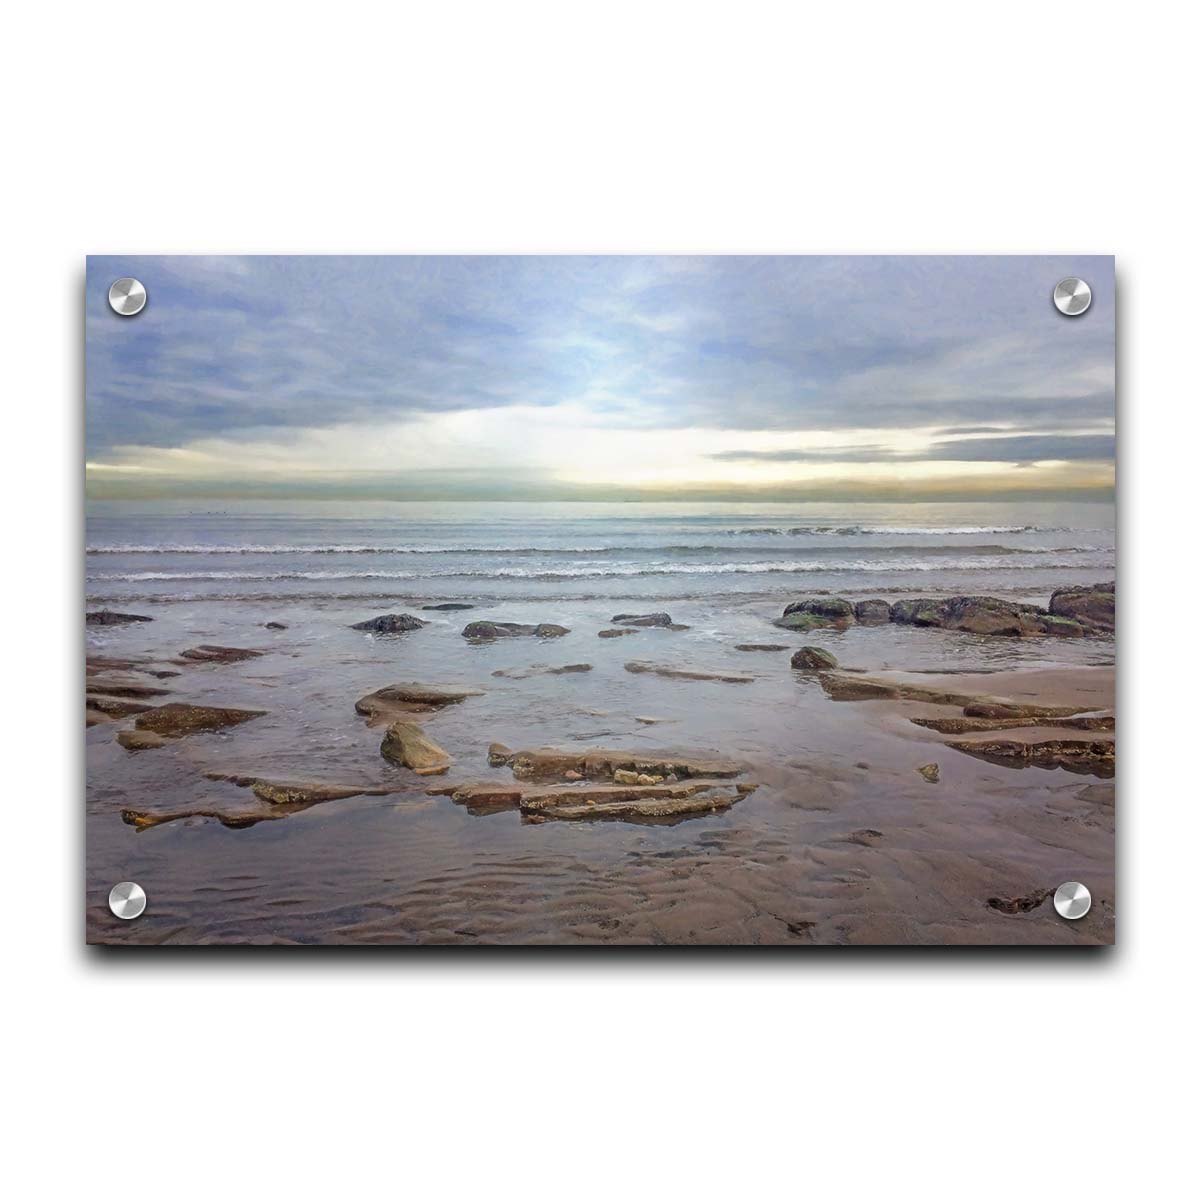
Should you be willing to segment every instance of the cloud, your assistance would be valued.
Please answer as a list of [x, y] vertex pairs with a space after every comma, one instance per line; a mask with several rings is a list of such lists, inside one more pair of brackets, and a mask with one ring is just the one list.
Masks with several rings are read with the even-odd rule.
[[[459, 470], [464, 453], [503, 446], [492, 470], [548, 469], [543, 450], [551, 438], [565, 476], [572, 457], [592, 461], [599, 446], [618, 456], [635, 453], [639, 433], [669, 471], [675, 444], [687, 444], [691, 464], [789, 464], [1110, 459], [1113, 407], [1112, 259], [989, 258], [153, 257], [89, 259], [87, 290], [87, 442], [89, 458], [101, 467], [190, 474], [220, 470], [225, 449], [229, 471], [313, 470], [312, 459], [348, 476], [380, 470], [378, 449], [395, 431], [424, 469]], [[1093, 309], [1078, 321], [1061, 318], [1049, 303], [1053, 281], [1066, 274], [1081, 274], [1093, 285]], [[106, 307], [106, 287], [121, 274], [145, 281], [150, 304], [136, 319], [119, 319]], [[614, 482], [623, 476], [620, 456], [606, 466]], [[491, 444], [467, 435], [486, 428]]]
[[926, 461], [983, 462], [1089, 461], [1111, 460], [1115, 454], [1115, 437], [1111, 434], [1090, 435], [1039, 435], [953, 438], [935, 442], [919, 451], [899, 451], [893, 446], [877, 444], [869, 446], [835, 446], [815, 449], [741, 450], [719, 451], [710, 456], [713, 460], [728, 462], [784, 462], [801, 463], [824, 462], [863, 463]]

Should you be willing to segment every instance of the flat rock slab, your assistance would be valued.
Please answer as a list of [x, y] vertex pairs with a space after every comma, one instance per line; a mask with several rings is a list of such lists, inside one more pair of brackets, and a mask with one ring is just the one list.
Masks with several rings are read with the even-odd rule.
[[610, 619], [610, 624], [640, 627], [656, 627], [674, 630], [687, 630], [689, 626], [675, 623], [669, 614], [664, 612], [658, 612], [647, 614], [618, 614]]
[[574, 674], [590, 672], [593, 668], [591, 663], [577, 663], [558, 666], [549, 666], [535, 665], [524, 668], [501, 669], [491, 672], [494, 677], [514, 679], [522, 679], [544, 675], [555, 675]]
[[329, 783], [314, 781], [279, 781], [256, 776], [209, 771], [204, 776], [211, 780], [231, 783], [238, 787], [247, 788], [260, 800], [273, 805], [309, 805], [360, 795], [386, 795], [408, 790], [398, 786], [340, 783]]
[[1043, 717], [1019, 717], [987, 718], [966, 716], [959, 718], [910, 718], [913, 724], [941, 733], [951, 735], [970, 733], [1032, 728], [1063, 728], [1093, 731], [1114, 730], [1115, 716]]
[[133, 699], [147, 699], [169, 694], [169, 688], [148, 684], [135, 678], [124, 678], [95, 675], [87, 678], [86, 691], [89, 695], [96, 694]]
[[831, 699], [839, 701], [886, 700], [906, 700], [961, 708], [964, 716], [994, 718], [998, 717], [1041, 718], [1070, 717], [1089, 710], [1080, 706], [1052, 706], [1017, 703], [1000, 698], [940, 689], [898, 680], [885, 679], [841, 671], [822, 671], [815, 676]]
[[281, 819], [306, 810], [318, 804], [360, 795], [385, 795], [408, 790], [400, 787], [386, 785], [330, 783], [315, 781], [279, 781], [257, 776], [210, 771], [205, 773], [205, 778], [249, 789], [262, 804], [258, 807], [248, 809], [201, 807], [165, 812], [154, 812], [132, 809], [122, 809], [122, 820], [140, 831], [181, 820], [198, 819], [215, 820], [228, 828], [245, 829], [264, 821]]
[[205, 644], [180, 652], [180, 657], [192, 661], [207, 663], [222, 664], [243, 661], [262, 656], [265, 652], [260, 650]]
[[525, 624], [510, 622], [477, 621], [469, 623], [462, 631], [462, 637], [478, 641], [489, 641], [504, 638], [527, 636], [543, 638], [553, 638], [562, 636], [570, 632], [566, 627], [551, 623]]
[[151, 617], [139, 614], [123, 613], [107, 610], [99, 610], [86, 613], [85, 622], [88, 626], [112, 626], [132, 623], [153, 621]]
[[181, 676], [181, 671], [168, 668], [150, 659], [117, 658], [101, 655], [88, 655], [85, 670], [88, 677], [114, 672], [119, 675], [135, 673], [161, 679]]
[[608, 639], [638, 634], [639, 630], [634, 628], [613, 628], [598, 631], [597, 637], [604, 639]]
[[777, 644], [744, 643], [735, 645], [734, 649], [738, 651], [747, 652], [780, 652], [789, 649], [787, 645]]
[[123, 809], [121, 813], [122, 821], [140, 831], [182, 820], [197, 818], [216, 820], [227, 828], [236, 829], [248, 828], [263, 821], [281, 819], [289, 815], [287, 811], [266, 809], [240, 812], [211, 809], [192, 809], [168, 813], [155, 813], [133, 809]]
[[89, 691], [86, 698], [86, 709], [105, 715], [113, 720], [149, 711], [153, 706], [145, 702], [124, 697], [96, 694]]
[[435, 712], [446, 706], [460, 703], [469, 698], [484, 695], [482, 690], [463, 686], [451, 685], [432, 685], [413, 682], [392, 684], [360, 698], [354, 705], [358, 713], [369, 718], [368, 724], [372, 726], [410, 714]]
[[231, 708], [202, 706], [180, 703], [172, 703], [156, 707], [138, 716], [134, 724], [138, 732], [155, 734], [164, 739], [178, 738], [201, 732], [215, 731], [235, 726], [266, 714], [261, 710], [247, 710]]
[[746, 794], [722, 785], [720, 781], [696, 781], [682, 786], [623, 788], [568, 789], [558, 792], [532, 793], [521, 799], [520, 810], [525, 817], [542, 820], [589, 821], [614, 820], [656, 822], [666, 822], [713, 814], [728, 810]]
[[1109, 738], [1082, 739], [958, 741], [945, 743], [962, 752], [990, 762], [1015, 768], [1036, 767], [1047, 769], [1061, 768], [1074, 773], [1089, 774], [1108, 779], [1115, 774], [1115, 742]]
[[726, 779], [706, 779], [659, 785], [635, 786], [580, 784], [568, 786], [545, 786], [482, 782], [440, 786], [429, 790], [429, 794], [450, 796], [474, 815], [485, 815], [517, 808], [530, 819], [596, 820], [611, 819], [634, 820], [666, 820], [709, 814], [727, 809], [754, 789], [753, 785], [730, 786]]
[[715, 681], [738, 684], [754, 682], [754, 676], [734, 673], [717, 673], [698, 671], [675, 667], [670, 665], [641, 661], [625, 662], [626, 671], [636, 674], [654, 674], [666, 678], [687, 681]]
[[665, 777], [673, 774], [678, 779], [703, 778], [734, 778], [742, 773], [742, 765], [714, 756], [700, 756], [688, 754], [648, 753], [638, 750], [612, 749], [575, 750], [569, 749], [544, 748], [516, 751], [512, 757], [513, 776], [518, 780], [563, 779], [570, 773], [588, 780], [611, 779], [616, 771], [631, 771], [647, 775]]
[[474, 609], [476, 607], [473, 603], [446, 602], [444, 603], [422, 605], [422, 611], [462, 611]]

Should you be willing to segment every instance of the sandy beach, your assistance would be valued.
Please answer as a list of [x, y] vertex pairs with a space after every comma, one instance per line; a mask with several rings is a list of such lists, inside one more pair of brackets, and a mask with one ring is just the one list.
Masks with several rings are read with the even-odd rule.
[[[1115, 937], [1112, 637], [989, 636], [891, 623], [781, 629], [779, 603], [757, 597], [741, 605], [674, 601], [669, 613], [616, 612], [608, 601], [413, 606], [383, 622], [362, 605], [143, 605], [153, 620], [89, 625], [89, 938], [104, 943], [791, 945], [1106, 944]], [[113, 878], [139, 879], [154, 901], [137, 923], [116, 922], [104, 903]], [[1087, 880], [1094, 906], [1083, 922], [1060, 921], [1048, 897], [1066, 879]], [[791, 664], [803, 646], [834, 656], [835, 669], [805, 670]], [[515, 635], [479, 637], [480, 623], [512, 623]]]

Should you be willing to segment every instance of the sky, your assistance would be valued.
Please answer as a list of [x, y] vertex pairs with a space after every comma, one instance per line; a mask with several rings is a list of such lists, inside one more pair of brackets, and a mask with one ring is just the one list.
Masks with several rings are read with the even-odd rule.
[[[106, 256], [88, 258], [86, 293], [87, 489], [91, 498], [185, 496], [365, 497], [407, 499], [757, 500], [1109, 499], [1114, 479], [1114, 270], [1112, 257], [285, 257]], [[1068, 274], [1087, 280], [1095, 298], [1084, 317], [1064, 318], [1050, 304], [1053, 285]], [[124, 275], [141, 279], [148, 291], [148, 306], [134, 318], [117, 317], [107, 305], [108, 284]]]

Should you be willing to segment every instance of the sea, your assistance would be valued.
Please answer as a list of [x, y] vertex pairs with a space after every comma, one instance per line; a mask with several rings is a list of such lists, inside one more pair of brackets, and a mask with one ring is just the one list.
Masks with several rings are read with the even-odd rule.
[[[813, 679], [788, 668], [792, 648], [819, 644], [852, 669], [959, 673], [1113, 665], [1113, 638], [991, 638], [889, 625], [801, 635], [772, 625], [788, 602], [808, 596], [992, 595], [1045, 604], [1054, 588], [1115, 578], [1115, 510], [1106, 503], [843, 504], [292, 501], [90, 501], [86, 527], [86, 606], [143, 614], [152, 621], [87, 629], [89, 655], [165, 664], [162, 699], [253, 708], [266, 715], [224, 733], [187, 737], [158, 750], [129, 753], [114, 740], [129, 718], [87, 730], [88, 936], [95, 941], [358, 943], [658, 943], [1006, 941], [1017, 928], [986, 912], [976, 890], [1029, 888], [1089, 866], [1097, 879], [1111, 875], [1111, 842], [1083, 818], [1067, 843], [1052, 825], [1035, 837], [1011, 832], [1018, 812], [1040, 814], [1095, 803], [1094, 782], [1059, 771], [1016, 771], [953, 752], [905, 719], [872, 719], [866, 705], [832, 703]], [[669, 826], [524, 821], [517, 811], [472, 813], [380, 756], [380, 736], [353, 709], [366, 692], [400, 681], [470, 684], [484, 694], [431, 716], [425, 728], [455, 759], [451, 779], [497, 778], [487, 763], [487, 745], [613, 747], [714, 752], [742, 759], [764, 786], [726, 813]], [[202, 814], [138, 832], [121, 812], [238, 812], [256, 803], [245, 789], [208, 778], [214, 772], [290, 780], [402, 785], [401, 794], [348, 798], [236, 830]], [[472, 643], [460, 632], [476, 619], [566, 625], [567, 637]], [[152, 904], [136, 923], [115, 922], [104, 905], [108, 887], [127, 878], [144, 884]], [[664, 611], [682, 628], [598, 639], [615, 615]], [[204, 643], [260, 649], [263, 656], [227, 666], [188, 663], [179, 651]], [[685, 681], [625, 669], [630, 660], [746, 677], [745, 682]], [[429, 625], [393, 638], [351, 629], [359, 620], [402, 611]], [[914, 768], [936, 756], [943, 782], [932, 789]], [[541, 669], [586, 662], [591, 669], [557, 676]], [[1032, 940], [1060, 935], [1031, 926], [1016, 933]], [[887, 853], [864, 848], [877, 832]]]
[[103, 501], [90, 504], [87, 525], [88, 598], [103, 603], [253, 602], [290, 605], [304, 602], [461, 599], [547, 602], [603, 599], [658, 602], [781, 597], [797, 593], [875, 595], [921, 592], [1040, 596], [1063, 584], [1110, 577], [1114, 570], [1114, 511], [1107, 504], [845, 504], [538, 503], [329, 501], [145, 502]]

